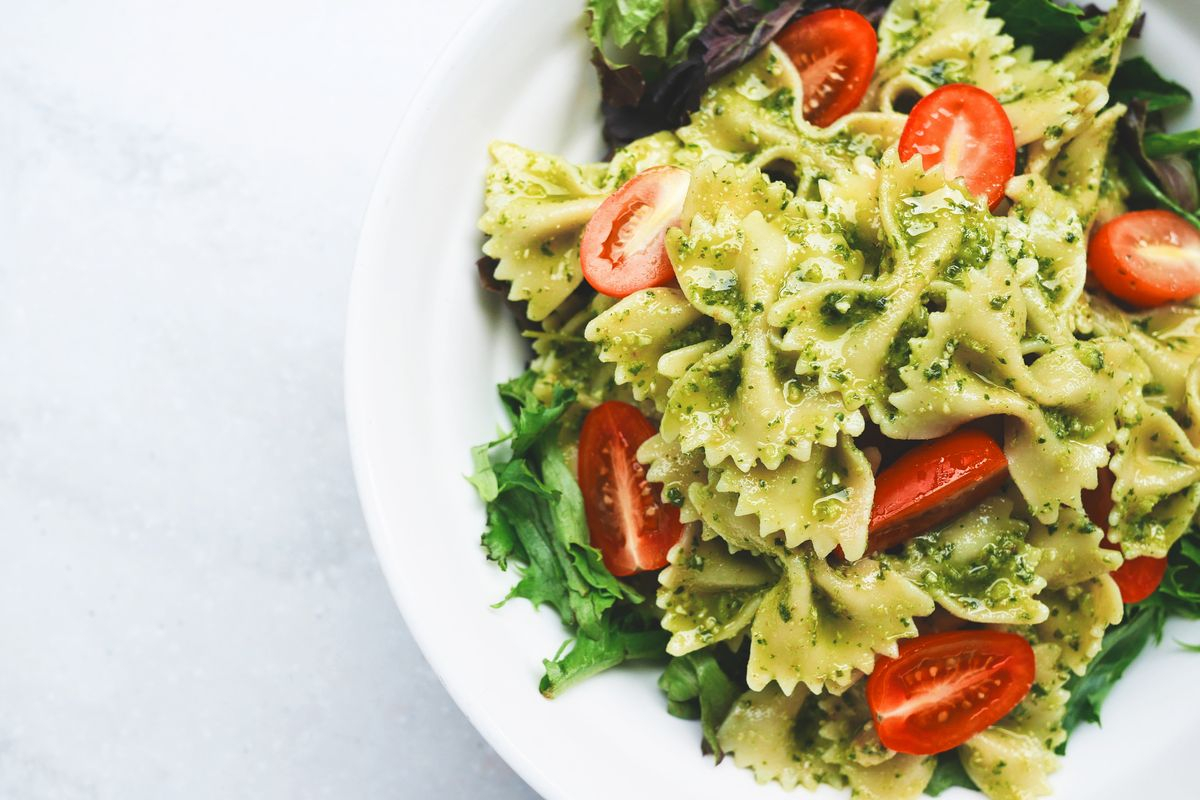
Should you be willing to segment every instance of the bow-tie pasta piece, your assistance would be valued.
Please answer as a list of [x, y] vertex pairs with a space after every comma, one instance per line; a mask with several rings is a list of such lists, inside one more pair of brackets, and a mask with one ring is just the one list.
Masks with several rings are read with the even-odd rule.
[[1116, 511], [1111, 534], [1127, 557], [1164, 557], [1171, 546], [1184, 534], [1200, 508], [1200, 426], [1194, 422], [1200, 419], [1200, 309], [1177, 305], [1135, 313], [1125, 312], [1100, 299], [1091, 300], [1092, 322], [1099, 332], [1129, 339], [1144, 366], [1136, 378], [1139, 385], [1133, 413], [1125, 415], [1110, 468], [1116, 477], [1113, 493]]
[[820, 727], [824, 720], [816, 698], [802, 689], [787, 696], [772, 685], [761, 691], [749, 691], [740, 696], [718, 731], [718, 743], [738, 767], [752, 770], [758, 783], [763, 784], [775, 781], [789, 791], [800, 785], [813, 792], [822, 782], [838, 787], [844, 784], [838, 770], [824, 761], [821, 755], [830, 743], [820, 736]]
[[624, 298], [588, 324], [584, 337], [597, 348], [599, 361], [614, 364], [616, 384], [630, 386], [637, 401], [650, 399], [660, 412], [666, 407], [668, 390], [674, 378], [662, 371], [664, 357], [667, 364], [679, 364], [682, 358], [690, 365], [707, 353], [720, 348], [729, 339], [715, 322], [693, 307], [680, 289], [665, 287], [641, 290]]
[[870, 464], [849, 436], [842, 435], [834, 448], [817, 446], [807, 462], [788, 458], [774, 471], [758, 465], [743, 473], [736, 469], [717, 469], [716, 490], [737, 495], [736, 515], [756, 515], [762, 537], [771, 537], [781, 532], [786, 546], [792, 549], [810, 541], [818, 556], [825, 557], [839, 547], [846, 559], [853, 561], [862, 556], [866, 547], [868, 526], [874, 494], [874, 480]]
[[[751, 689], [762, 689], [774, 680], [789, 695], [801, 682], [813, 691], [843, 691], [859, 676], [873, 670], [876, 654], [895, 655], [897, 640], [917, 635], [913, 617], [929, 615], [934, 609], [933, 601], [900, 572], [870, 558], [832, 567], [805, 546], [791, 551], [775, 540], [763, 539], [753, 518], [735, 515], [735, 497], [694, 484], [689, 496], [704, 525], [704, 538], [718, 537], [728, 549], [756, 554], [752, 562], [769, 571], [773, 581], [763, 595], [757, 572], [754, 581], [755, 605], [749, 631], [750, 649], [747, 683]], [[692, 588], [695, 581], [708, 579], [675, 568], [685, 562], [683, 549], [673, 554], [671, 568], [664, 574], [658, 596], [660, 606], [668, 610], [672, 635], [667, 651], [677, 656], [740, 632], [729, 625], [730, 615], [700, 614], [689, 609], [711, 609], [720, 601]], [[704, 623], [711, 618], [721, 629], [714, 635]], [[722, 552], [706, 550], [705, 565]], [[744, 596], [734, 596], [734, 603], [741, 610], [746, 604]], [[745, 618], [739, 614], [736, 622], [741, 625]]]
[[[895, 370], [907, 361], [907, 341], [920, 332], [928, 289], [936, 279], [984, 268], [991, 254], [995, 226], [985, 208], [955, 185], [947, 185], [939, 168], [925, 173], [917, 158], [903, 165], [891, 150], [876, 173], [865, 167], [854, 195], [830, 186], [826, 190], [828, 216], [816, 223], [847, 227], [855, 242], [874, 255], [861, 269], [837, 271], [794, 270], [770, 311], [770, 324], [784, 329], [781, 346], [796, 357], [798, 373], [816, 376], [820, 390], [841, 392], [853, 408], [870, 403], [873, 418], [885, 420], [891, 410], [886, 404], [887, 394], [895, 389]], [[875, 193], [856, 200], [873, 176], [879, 182]], [[874, 205], [879, 212], [863, 212]], [[877, 253], [873, 242], [883, 242]]]
[[1147, 404], [1142, 407], [1138, 422], [1120, 437], [1117, 451], [1112, 460], [1112, 470], [1116, 478], [1113, 490], [1116, 506], [1117, 523], [1112, 528], [1112, 537], [1120, 542], [1123, 553], [1130, 558], [1145, 556], [1165, 558], [1168, 550], [1188, 529], [1200, 506], [1200, 449], [1193, 445], [1185, 432], [1167, 412]]
[[918, 634], [912, 618], [931, 614], [935, 606], [929, 596], [904, 577], [870, 558], [835, 568], [810, 553], [784, 557], [783, 574], [778, 584], [764, 597], [752, 625], [750, 660], [747, 671], [747, 686], [760, 690], [774, 680], [788, 694], [802, 683], [812, 691], [844, 692], [859, 675], [872, 672], [877, 654], [895, 655], [898, 640]]
[[1007, 278], [1001, 266], [967, 276], [962, 286], [943, 287], [945, 310], [930, 313], [927, 335], [910, 341], [910, 363], [898, 372], [905, 389], [888, 398], [896, 413], [882, 425], [886, 433], [904, 438], [936, 438], [970, 420], [996, 415], [1007, 417], [1004, 447], [1013, 479], [1037, 518], [1053, 522], [1062, 506], [1079, 507], [1081, 489], [1095, 487], [1097, 469], [1108, 462], [1108, 446], [1116, 436], [1116, 417], [1134, 389], [1135, 355], [1127, 343], [1109, 338], [1045, 347], [1039, 339], [1026, 339], [1025, 297], [1005, 283], [1023, 280], [1015, 271]]
[[578, 167], [558, 157], [547, 155], [499, 141], [489, 148], [493, 162], [488, 171], [485, 195], [486, 211], [478, 226], [489, 238], [483, 249], [486, 255], [499, 261], [494, 277], [511, 283], [508, 299], [528, 302], [527, 315], [533, 321], [544, 319], [564, 301], [582, 281], [579, 259], [579, 242], [583, 228], [609, 192], [604, 185], [606, 165], [595, 164]]
[[989, 17], [990, 4], [976, 0], [897, 0], [890, 5], [879, 27], [879, 52], [876, 74], [864, 105], [890, 111], [902, 99], [912, 95], [923, 96], [950, 83], [967, 83], [981, 87], [999, 99], [1012, 123], [1017, 146], [1034, 145], [1033, 161], [1042, 150], [1051, 154], [1107, 102], [1106, 86], [1111, 78], [1117, 55], [1140, 11], [1138, 2], [1124, 0], [1059, 62], [1035, 60], [1031, 47], [1016, 48], [1013, 39], [1004, 32], [1002, 20]]
[[848, 785], [854, 797], [869, 800], [916, 800], [931, 780], [935, 763], [933, 758], [898, 754], [884, 748], [875, 735], [861, 687], [857, 686], [840, 697], [814, 696], [801, 688], [787, 696], [776, 687], [743, 693], [718, 731], [718, 742], [738, 766], [752, 770], [759, 784], [777, 780], [787, 790], [800, 786], [813, 790], [820, 782], [836, 787]]
[[1121, 566], [1122, 560], [1117, 552], [1102, 546], [1103, 532], [1089, 521], [1084, 513], [1073, 509], [1064, 509], [1054, 525], [1046, 525], [1035, 520], [1031, 523], [1028, 544], [1041, 552], [1036, 573], [1045, 581], [1047, 589], [1060, 589], [1087, 581], [1109, 573]]
[[684, 227], [668, 234], [668, 245], [683, 292], [698, 311], [730, 328], [729, 344], [695, 361], [669, 389], [661, 430], [667, 440], [679, 439], [685, 452], [703, 448], [710, 467], [729, 459], [744, 472], [759, 462], [774, 470], [788, 457], [807, 461], [814, 443], [833, 447], [841, 431], [856, 435], [864, 430], [862, 415], [846, 406], [839, 394], [822, 391], [813, 379], [796, 374], [795, 359], [778, 348], [778, 333], [765, 312], [777, 301], [786, 275], [811, 255], [807, 221], [790, 203], [790, 196], [781, 184], [771, 182], [757, 169], [707, 163], [696, 170], [685, 206]]
[[667, 652], [677, 656], [701, 649], [717, 642], [730, 640], [742, 633], [750, 624], [762, 599], [779, 579], [770, 562], [745, 551], [731, 553], [727, 545], [719, 540], [704, 541], [690, 528], [681, 542], [671, 553], [668, 567], [661, 572], [657, 603], [664, 612], [661, 626], [672, 634]]
[[1035, 627], [1039, 640], [1057, 644], [1061, 648], [1060, 663], [1077, 674], [1082, 675], [1091, 661], [1099, 652], [1106, 628], [1121, 621], [1124, 609], [1118, 587], [1110, 575], [1103, 575], [1079, 584], [1043, 592], [1040, 598], [1050, 610], [1048, 619]]

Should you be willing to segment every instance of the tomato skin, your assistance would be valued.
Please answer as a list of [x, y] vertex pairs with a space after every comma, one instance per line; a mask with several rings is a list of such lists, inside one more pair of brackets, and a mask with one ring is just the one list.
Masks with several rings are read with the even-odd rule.
[[866, 695], [876, 730], [882, 743], [895, 752], [929, 756], [952, 749], [1003, 718], [1019, 704], [1032, 687], [1036, 670], [1035, 655], [1028, 641], [1016, 634], [992, 630], [959, 630], [901, 641], [897, 658], [879, 658], [867, 684]]
[[578, 467], [578, 481], [582, 491], [591, 544], [600, 550], [605, 564], [612, 574], [619, 577], [666, 566], [668, 553], [683, 535], [678, 508], [661, 501], [659, 487], [646, 481], [646, 468], [635, 459], [638, 447], [657, 432], [654, 426], [634, 405], [610, 400], [594, 408], [584, 420], [580, 436]]
[[808, 15], [791, 23], [776, 36], [775, 43], [785, 50], [800, 74], [804, 92], [802, 111], [805, 119], [817, 127], [826, 127], [859, 106], [867, 91], [874, 72], [878, 49], [877, 35], [870, 22], [859, 13], [845, 9], [828, 9]]
[[[1167, 559], [1144, 556], [1136, 558], [1127, 558], [1117, 570], [1109, 573], [1119, 588], [1123, 602], [1127, 604], [1139, 602], [1149, 597], [1160, 586], [1168, 565]], [[1090, 520], [1105, 532], [1109, 531], [1109, 516], [1114, 506], [1112, 495], [1115, 477], [1109, 468], [1100, 468], [1097, 488], [1083, 491], [1083, 506]], [[1108, 549], [1120, 550], [1120, 546], [1104, 538], [1100, 545]]]
[[[1122, 566], [1109, 574], [1118, 586], [1123, 602], [1127, 604], [1137, 603], [1148, 598], [1157, 590], [1165, 575], [1168, 564], [1168, 559], [1143, 556], [1135, 558], [1126, 558]], [[1120, 549], [1117, 545], [1104, 541], [1103, 546], [1113, 549]]]
[[1117, 217], [1100, 227], [1090, 241], [1088, 251], [1088, 266], [1090, 274], [1112, 295], [1138, 307], [1147, 308], [1187, 299], [1200, 293], [1200, 231], [1180, 216], [1165, 210], [1132, 211]]
[[677, 167], [659, 166], [643, 170], [623, 185], [600, 205], [584, 228], [580, 246], [580, 259], [583, 276], [595, 290], [610, 297], [621, 298], [645, 288], [669, 285], [675, 281], [674, 270], [665, 247], [665, 237], [668, 230], [679, 223], [690, 180], [690, 172]]
[[923, 168], [928, 170], [941, 163], [947, 179], [962, 178], [972, 193], [985, 196], [990, 209], [994, 209], [1003, 199], [1006, 185], [1016, 172], [1016, 144], [1011, 123], [1002, 105], [988, 92], [968, 84], [950, 84], [937, 89], [919, 101], [911, 111], [899, 142], [898, 151], [902, 161], [907, 162], [916, 155], [921, 155]]
[[988, 435], [976, 429], [966, 428], [923, 444], [907, 452], [876, 476], [874, 501], [869, 526], [867, 553], [887, 550], [956, 516], [977, 504], [1000, 487], [1007, 475], [1007, 460], [1002, 450]]

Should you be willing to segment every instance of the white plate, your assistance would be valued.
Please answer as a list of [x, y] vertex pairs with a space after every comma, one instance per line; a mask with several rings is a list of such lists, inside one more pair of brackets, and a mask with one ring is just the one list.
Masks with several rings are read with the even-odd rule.
[[[523, 600], [492, 610], [515, 580], [486, 561], [478, 545], [483, 509], [462, 476], [470, 471], [469, 447], [494, 435], [501, 418], [493, 386], [523, 370], [525, 350], [501, 304], [479, 288], [474, 266], [482, 239], [476, 230], [488, 141], [498, 138], [588, 161], [601, 155], [595, 81], [581, 24], [582, 0], [511, 0], [486, 3], [454, 41], [413, 103], [387, 157], [365, 222], [353, 281], [347, 341], [346, 392], [355, 469], [370, 531], [395, 598], [424, 653], [458, 704], [493, 746], [537, 791], [551, 800], [611, 800], [615, 797], [776, 798], [787, 796], [778, 786], [755, 787], [751, 774], [727, 763], [716, 769], [700, 754], [698, 725], [668, 717], [652, 668], [624, 668], [594, 678], [550, 703], [536, 692], [542, 658], [553, 654], [566, 636], [552, 611], [534, 612]], [[1200, 659], [1173, 646], [1169, 643], [1137, 663], [1108, 701], [1104, 731], [1090, 725], [1077, 732], [1055, 782], [1059, 797], [1196, 797], [1190, 769], [1193, 743], [1200, 739], [1200, 694], [1192, 690]], [[1200, 60], [1200, 6], [1192, 0], [1152, 2], [1144, 46], [1164, 70], [1186, 81]], [[1177, 626], [1168, 635], [1200, 640], [1200, 629]], [[844, 797], [826, 788], [817, 796]], [[956, 790], [943, 798], [972, 797]]]

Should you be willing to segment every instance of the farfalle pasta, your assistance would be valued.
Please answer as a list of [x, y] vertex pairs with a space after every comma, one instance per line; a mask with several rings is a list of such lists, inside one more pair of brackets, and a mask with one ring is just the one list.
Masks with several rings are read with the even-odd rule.
[[[1141, 15], [1137, 0], [1121, 0], [1094, 21], [1048, 7], [1079, 34], [1052, 54], [984, 0], [895, 0], [871, 20], [854, 12], [721, 8], [710, 24], [745, 38], [739, 58], [697, 27], [703, 83], [682, 123], [616, 147], [608, 161], [581, 165], [505, 143], [493, 144], [480, 225], [494, 278], [524, 310], [533, 343], [529, 400], [509, 387], [512, 461], [487, 460], [473, 482], [570, 504], [546, 516], [586, 522], [591, 545], [559, 553], [581, 573], [569, 592], [619, 592], [601, 612], [602, 635], [580, 630], [575, 648], [549, 661], [542, 691], [552, 695], [564, 675], [641, 656], [644, 637], [658, 634], [662, 653], [696, 672], [697, 658], [724, 676], [718, 701], [695, 684], [668, 691], [674, 713], [695, 694], [708, 747], [783, 788], [848, 787], [856, 798], [916, 798], [946, 769], [996, 800], [1042, 797], [1069, 731], [1073, 681], [1101, 654], [1106, 634], [1142, 596], [1145, 570], [1195, 531], [1200, 509], [1200, 309], [1186, 294], [1107, 267], [1096, 241], [1113, 249], [1141, 188], [1130, 178], [1127, 136], [1146, 110], [1113, 97], [1123, 44]], [[823, 27], [878, 53], [869, 65], [843, 50], [834, 81], [801, 50]], [[581, 498], [516, 459], [550, 441], [578, 474]], [[488, 554], [519, 559], [529, 547], [512, 519], [489, 517]], [[980, 683], [940, 706], [920, 693], [943, 670]], [[1200, 232], [1165, 255], [1194, 265], [1200, 293]], [[662, 94], [691, 74], [677, 61], [646, 90]], [[960, 711], [977, 702], [1001, 710], [973, 729]], [[620, 579], [657, 570], [657, 586], [635, 592]]]

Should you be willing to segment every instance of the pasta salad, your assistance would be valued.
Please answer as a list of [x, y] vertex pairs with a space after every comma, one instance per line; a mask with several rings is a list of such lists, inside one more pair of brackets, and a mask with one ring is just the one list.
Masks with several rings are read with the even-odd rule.
[[856, 797], [902, 799], [966, 785], [998, 800], [1043, 796], [1073, 727], [1095, 720], [1106, 693], [1170, 615], [1200, 616], [1200, 192], [1200, 131], [1166, 133], [1162, 112], [1189, 102], [1188, 91], [1121, 49], [1144, 23], [1138, 0], [1119, 0], [1107, 13], [1034, 0], [927, 0], [744, 3], [737, 0], [588, 0], [587, 17], [603, 92], [608, 158], [585, 165], [502, 141], [492, 144], [484, 194], [482, 279], [505, 297], [532, 349], [528, 372], [499, 387], [511, 430], [475, 449], [472, 481], [486, 505], [485, 554], [519, 578], [510, 595], [554, 609], [573, 636], [546, 664], [540, 689], [547, 697], [628, 660], [661, 661], [666, 710], [698, 721], [704, 750], [785, 787], [847, 786]]

